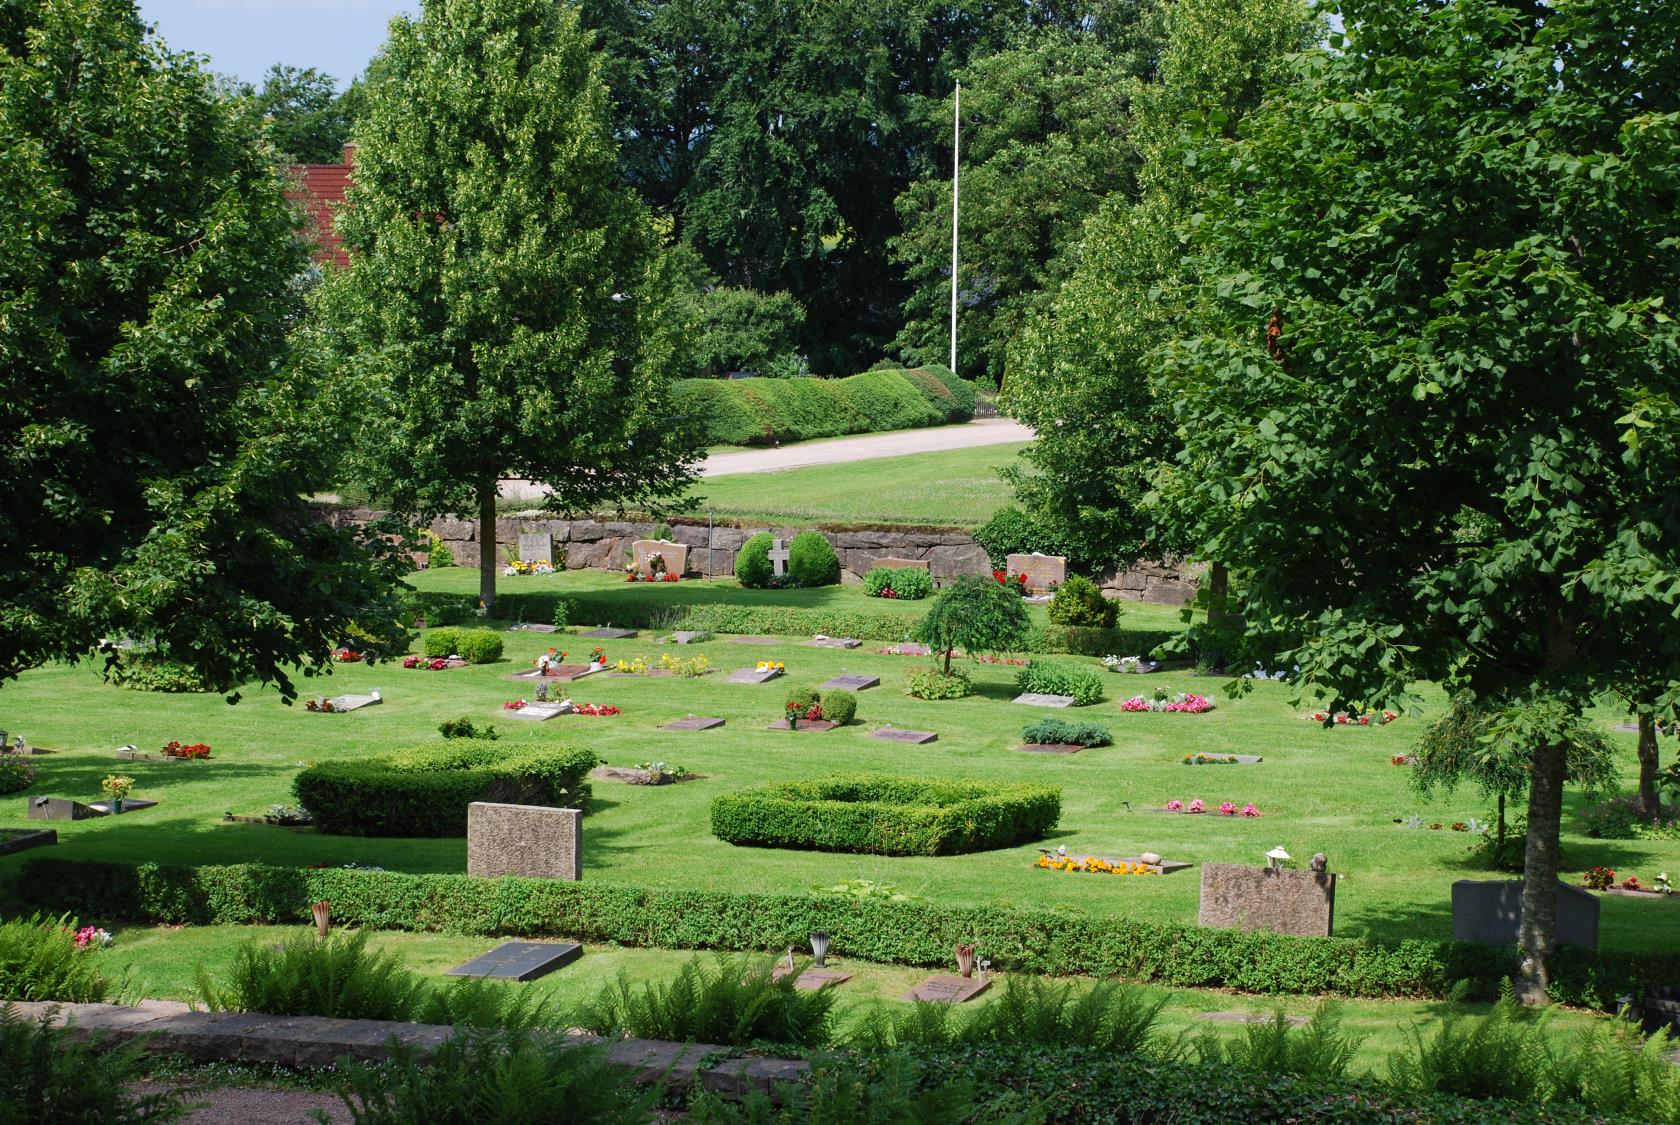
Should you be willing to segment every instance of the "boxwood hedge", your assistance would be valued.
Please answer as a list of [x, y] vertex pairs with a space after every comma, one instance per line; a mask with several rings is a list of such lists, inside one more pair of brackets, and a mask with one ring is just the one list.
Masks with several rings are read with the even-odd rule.
[[680, 409], [698, 421], [707, 444], [774, 444], [853, 433], [887, 431], [965, 421], [973, 416], [976, 394], [972, 385], [941, 368], [873, 371], [840, 379], [810, 378], [729, 380], [687, 379], [676, 382], [674, 395]]
[[313, 813], [318, 830], [328, 834], [391, 837], [464, 836], [467, 828], [467, 806], [476, 800], [587, 809], [591, 794], [587, 774], [599, 761], [589, 750], [554, 744], [526, 744], [474, 739], [452, 739], [423, 745], [376, 758], [322, 762], [301, 771], [293, 781], [297, 800]]
[[837, 774], [811, 780], [770, 785], [718, 796], [711, 804], [711, 824], [714, 835], [733, 844], [896, 855], [949, 855], [1009, 846], [1040, 838], [1054, 826], [1060, 815], [1060, 790], [1055, 786], [919, 779], [870, 774]]

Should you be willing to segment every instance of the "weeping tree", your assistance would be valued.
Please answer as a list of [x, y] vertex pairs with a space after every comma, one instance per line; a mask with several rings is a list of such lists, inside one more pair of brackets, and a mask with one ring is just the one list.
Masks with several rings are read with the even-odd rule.
[[960, 647], [970, 655], [1019, 650], [1025, 643], [1030, 623], [1023, 600], [1015, 589], [986, 576], [964, 575], [958, 577], [937, 596], [915, 631], [916, 640], [943, 654], [943, 674], [950, 676], [953, 651]]

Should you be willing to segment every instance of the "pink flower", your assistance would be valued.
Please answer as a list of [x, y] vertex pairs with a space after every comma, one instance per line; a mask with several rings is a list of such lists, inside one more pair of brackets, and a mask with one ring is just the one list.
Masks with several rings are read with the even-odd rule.
[[1247, 803], [1240, 812], [1243, 817], [1257, 818], [1261, 815], [1259, 811], [1253, 803]]
[[1219, 811], [1222, 816], [1234, 816], [1238, 810], [1234, 803], [1226, 801], [1221, 804]]
[[1123, 711], [1128, 712], [1144, 712], [1149, 710], [1149, 704], [1140, 696], [1135, 696], [1123, 702], [1121, 706]]
[[1182, 811], [1184, 807], [1183, 802], [1173, 799], [1168, 802], [1166, 807], [1168, 812], [1178, 812]]
[[1204, 811], [1204, 802], [1198, 798], [1192, 800], [1187, 807], [1187, 812], [1192, 813], [1200, 813]]

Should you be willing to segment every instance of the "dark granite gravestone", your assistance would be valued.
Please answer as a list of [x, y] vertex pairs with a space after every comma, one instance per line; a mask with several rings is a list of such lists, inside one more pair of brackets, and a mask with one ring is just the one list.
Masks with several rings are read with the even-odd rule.
[[73, 800], [47, 797], [33, 797], [28, 799], [28, 819], [38, 820], [61, 821], [91, 819], [101, 815], [89, 806]]
[[1044, 707], [1065, 708], [1073, 706], [1075, 702], [1074, 697], [1063, 695], [1027, 692], [1023, 693], [1012, 700], [1012, 703]]
[[1307, 936], [1327, 937], [1332, 934], [1336, 876], [1332, 873], [1211, 863], [1203, 865], [1198, 924], [1202, 926]]
[[819, 635], [805, 643], [805, 647], [814, 647], [834, 649], [844, 649], [848, 650], [858, 648], [862, 642], [854, 638], [838, 638]]
[[[802, 733], [806, 732], [817, 733], [826, 732], [835, 729], [837, 724], [826, 720], [816, 720], [800, 719], [794, 733]], [[767, 726], [766, 730], [783, 731], [788, 731], [790, 728], [787, 720], [778, 720]]]
[[1025, 743], [1015, 748], [1020, 752], [1069, 755], [1076, 754], [1086, 748], [1081, 745], [1069, 743]]
[[581, 636], [594, 639], [610, 639], [614, 640], [627, 639], [637, 636], [637, 630], [611, 627], [601, 627], [581, 634]]
[[780, 670], [748, 668], [739, 670], [726, 678], [724, 683], [754, 685], [766, 683], [782, 674]]
[[904, 744], [919, 745], [937, 741], [938, 736], [936, 732], [906, 730], [891, 728], [884, 728], [869, 732], [869, 737]]
[[695, 732], [713, 729], [725, 725], [725, 720], [721, 718], [689, 716], [661, 725], [658, 729], [670, 731], [689, 732]]
[[[157, 806], [157, 801], [129, 797], [123, 799], [122, 815]], [[112, 814], [112, 804], [107, 801], [95, 801], [86, 806], [96, 814], [102, 816]]]
[[42, 846], [56, 845], [57, 841], [56, 830], [41, 829], [39, 830], [0, 830], [0, 857]]
[[819, 691], [842, 690], [856, 692], [880, 685], [880, 677], [864, 675], [842, 675], [832, 678], [819, 686]]
[[[1492, 945], [1512, 945], [1517, 943], [1521, 912], [1522, 880], [1477, 881], [1459, 880], [1451, 885], [1453, 939]], [[1559, 881], [1555, 942], [1580, 946], [1594, 950], [1598, 949], [1600, 902], [1592, 893]]]
[[1649, 987], [1645, 991], [1639, 1005], [1642, 1030], [1648, 1035], [1653, 1035], [1665, 1029], [1680, 1033], [1680, 988], [1668, 987]]
[[523, 708], [512, 710], [505, 709], [500, 713], [503, 718], [515, 720], [540, 722], [549, 720], [560, 715], [570, 713], [574, 708], [567, 702], [530, 702]]
[[989, 988], [991, 982], [985, 979], [969, 978], [948, 974], [937, 974], [923, 981], [900, 998], [907, 1000], [919, 1000], [955, 1004], [959, 1004], [978, 996]]
[[446, 971], [443, 975], [519, 981], [529, 981], [542, 977], [579, 959], [583, 948], [576, 943], [539, 943], [514, 941], [506, 943], [487, 953]]

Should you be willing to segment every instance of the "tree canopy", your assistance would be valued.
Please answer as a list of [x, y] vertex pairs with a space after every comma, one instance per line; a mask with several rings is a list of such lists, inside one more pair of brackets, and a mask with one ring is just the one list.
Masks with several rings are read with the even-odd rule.
[[1024, 642], [1030, 623], [1023, 601], [1017, 590], [987, 576], [961, 575], [949, 584], [937, 595], [915, 632], [915, 639], [944, 654], [943, 672], [949, 676], [953, 650], [960, 647], [971, 656], [1019, 649]]

